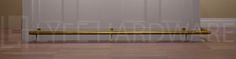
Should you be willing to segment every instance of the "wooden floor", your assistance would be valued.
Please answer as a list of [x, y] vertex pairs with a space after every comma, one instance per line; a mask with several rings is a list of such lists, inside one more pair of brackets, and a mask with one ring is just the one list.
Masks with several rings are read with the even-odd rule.
[[8, 47], [2, 48], [0, 51], [0, 58], [3, 59], [236, 59], [236, 43], [73, 43], [53, 44], [49, 44], [43, 43], [45, 44], [29, 44], [21, 45], [21, 47], [14, 47], [16, 48]]
[[217, 30], [208, 38], [209, 42], [188, 43], [178, 42], [180, 43], [167, 42], [161, 43], [53, 43], [39, 43], [23, 44], [5, 45], [1, 46], [0, 51], [0, 59], [236, 59], [236, 41], [234, 36], [236, 31], [235, 30], [232, 35], [232, 31], [231, 34], [224, 34], [228, 37], [224, 38], [222, 32], [220, 29], [218, 33]]

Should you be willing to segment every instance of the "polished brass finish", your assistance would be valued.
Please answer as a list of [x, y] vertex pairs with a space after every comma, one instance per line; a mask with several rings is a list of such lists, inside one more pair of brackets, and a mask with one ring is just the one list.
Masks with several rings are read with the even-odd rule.
[[206, 34], [210, 34], [210, 32], [206, 30], [202, 30], [200, 31], [179, 31], [165, 32], [151, 31], [137, 31], [123, 32], [110, 31], [104, 32], [106, 31], [102, 32], [80, 32], [74, 31], [76, 32], [70, 31], [30, 31], [29, 34], [32, 35], [187, 35], [185, 34], [189, 35], [193, 35]]
[[[200, 28], [202, 29], [198, 31], [188, 31], [184, 28], [183, 27], [182, 31], [170, 31], [166, 32], [156, 31], [123, 31], [125, 32], [119, 31], [114, 31], [114, 29], [112, 28], [110, 28], [110, 31], [103, 31], [99, 32], [93, 31], [95, 32], [88, 32], [90, 31], [86, 32], [82, 32], [74, 31], [76, 32], [70, 31], [41, 31], [43, 30], [31, 31], [28, 33], [31, 35], [35, 35], [36, 37], [36, 42], [38, 39], [38, 35], [110, 35], [110, 39], [114, 38], [113, 37], [113, 35], [184, 35], [186, 41], [187, 40], [188, 40], [189, 35], [207, 35], [211, 33], [207, 30], [205, 29]], [[206, 39], [205, 41], [207, 41]]]

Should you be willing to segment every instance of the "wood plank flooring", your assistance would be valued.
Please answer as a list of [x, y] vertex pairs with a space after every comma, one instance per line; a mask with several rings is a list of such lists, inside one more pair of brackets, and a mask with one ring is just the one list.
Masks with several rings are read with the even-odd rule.
[[42, 44], [25, 44], [20, 46], [22, 47], [8, 48], [2, 48], [0, 51], [0, 58], [3, 59], [236, 59], [236, 44], [234, 43], [77, 43], [49, 44], [46, 43]]

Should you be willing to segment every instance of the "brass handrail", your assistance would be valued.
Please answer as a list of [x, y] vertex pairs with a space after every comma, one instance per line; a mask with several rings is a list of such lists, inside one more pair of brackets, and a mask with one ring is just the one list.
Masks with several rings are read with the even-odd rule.
[[210, 34], [210, 32], [208, 31], [174, 31], [170, 32], [172, 31], [168, 32], [150, 31], [133, 31], [127, 32], [129, 31], [125, 32], [113, 32], [109, 31], [105, 32], [107, 31], [95, 32], [96, 31], [92, 32], [87, 32], [73, 31], [30, 31], [29, 34], [32, 35], [182, 35], [186, 34], [190, 35], [199, 34]]
[[188, 31], [184, 28], [183, 27], [182, 31], [165, 31], [167, 32], [163, 31], [122, 31], [124, 32], [120, 31], [114, 31], [114, 29], [112, 28], [110, 28], [110, 31], [87, 31], [81, 32], [83, 31], [42, 31], [41, 29], [37, 29], [37, 31], [31, 31], [30, 30], [29, 35], [34, 35], [36, 36], [36, 40], [38, 40], [38, 35], [110, 35], [110, 39], [112, 39], [113, 35], [183, 35], [185, 36], [185, 40], [189, 39], [188, 38], [188, 35], [206, 35], [211, 34], [211, 32], [205, 29], [198, 30], [192, 31]]

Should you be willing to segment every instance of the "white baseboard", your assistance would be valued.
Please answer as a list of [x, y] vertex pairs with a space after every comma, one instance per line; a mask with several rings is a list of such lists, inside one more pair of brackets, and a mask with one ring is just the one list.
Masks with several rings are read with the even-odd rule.
[[201, 26], [204, 27], [236, 27], [236, 18], [201, 18]]

